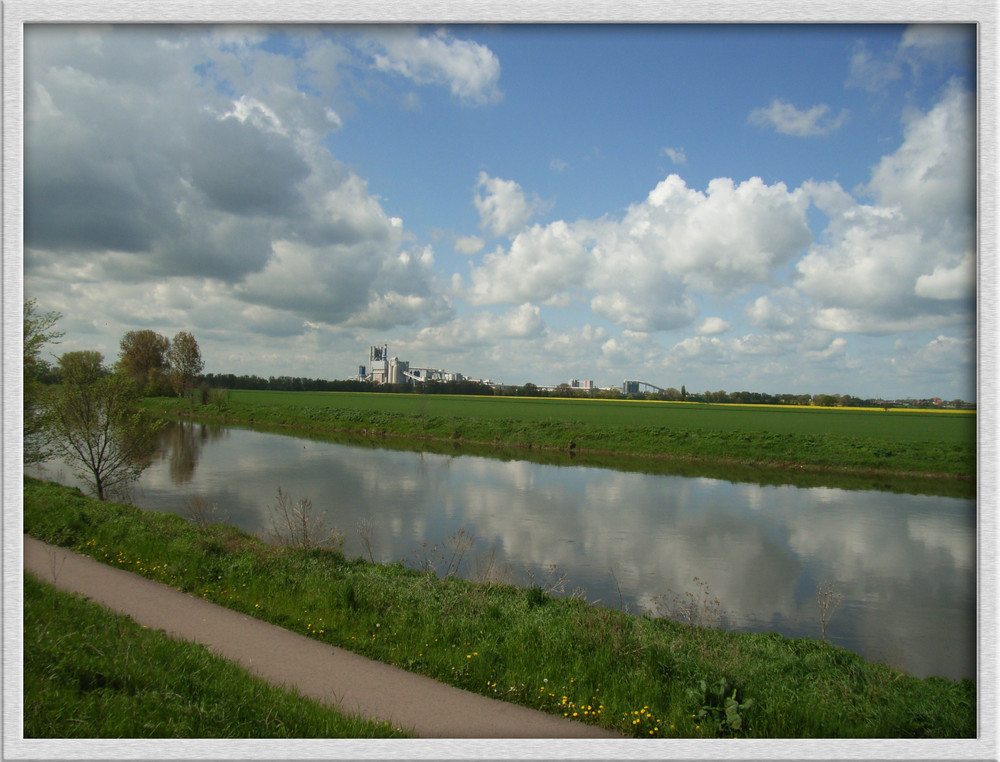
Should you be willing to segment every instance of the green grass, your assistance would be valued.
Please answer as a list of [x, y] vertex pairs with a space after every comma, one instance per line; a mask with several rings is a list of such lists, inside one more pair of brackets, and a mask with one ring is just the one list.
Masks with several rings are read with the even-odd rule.
[[24, 738], [402, 738], [406, 735], [387, 724], [348, 716], [291, 692], [276, 688], [196, 644], [175, 640], [73, 595], [62, 592], [26, 573], [24, 577]]
[[347, 432], [368, 437], [396, 437], [498, 447], [606, 454], [778, 468], [801, 468], [841, 472], [944, 476], [974, 479], [976, 471], [976, 414], [955, 412], [817, 408], [629, 401], [401, 394], [234, 391], [217, 396], [223, 404], [193, 406], [185, 400], [159, 398], [145, 401], [147, 406], [165, 416], [186, 416], [227, 424], [291, 427], [305, 431]]
[[[193, 524], [174, 514], [156, 513], [94, 500], [73, 489], [26, 478], [24, 489], [24, 525], [30, 534], [308, 636], [479, 693], [641, 737], [874, 738], [976, 736], [976, 684], [971, 680], [919, 679], [838, 648], [808, 639], [731, 632], [593, 606], [580, 599], [554, 597], [541, 589], [447, 578], [393, 564], [372, 564], [325, 549], [301, 550], [271, 546], [231, 526]], [[727, 720], [723, 703], [711, 691], [722, 679], [743, 705], [739, 727]]]
[[562, 422], [608, 426], [686, 428], [744, 432], [765, 431], [778, 434], [839, 434], [853, 436], [874, 436], [900, 442], [940, 441], [954, 443], [966, 442], [975, 436], [976, 412], [854, 408], [686, 403], [674, 402], [556, 398], [537, 398], [337, 392], [287, 392], [236, 390], [228, 393], [231, 405], [292, 407], [302, 409], [336, 409], [393, 413], [410, 416], [531, 422]]

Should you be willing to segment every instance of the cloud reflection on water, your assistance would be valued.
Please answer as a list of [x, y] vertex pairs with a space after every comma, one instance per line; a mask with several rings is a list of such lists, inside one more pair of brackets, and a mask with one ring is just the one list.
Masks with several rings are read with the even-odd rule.
[[[239, 430], [211, 434], [206, 427], [186, 425], [165, 431], [162, 454], [143, 476], [136, 498], [143, 507], [179, 511], [187, 494], [217, 503], [233, 523], [253, 532], [268, 528], [267, 511], [278, 488], [330, 511], [329, 522], [346, 531], [348, 555], [366, 553], [353, 528], [363, 518], [374, 519], [373, 550], [385, 561], [411, 560], [423, 541], [440, 544], [463, 526], [475, 536], [477, 554], [496, 553], [495, 566], [507, 565], [523, 583], [528, 569], [537, 576], [553, 565], [568, 575], [567, 591], [582, 587], [588, 599], [617, 607], [620, 599], [635, 613], [652, 607], [654, 595], [698, 591], [695, 576], [720, 600], [730, 626], [755, 630], [776, 629], [789, 636], [819, 637], [818, 583], [829, 580], [845, 598], [827, 630], [828, 640], [920, 675], [975, 676], [976, 511], [974, 501], [883, 492], [746, 484], [714, 479], [650, 475], [609, 470], [354, 447]], [[477, 559], [468, 557], [464, 570], [473, 573]]]

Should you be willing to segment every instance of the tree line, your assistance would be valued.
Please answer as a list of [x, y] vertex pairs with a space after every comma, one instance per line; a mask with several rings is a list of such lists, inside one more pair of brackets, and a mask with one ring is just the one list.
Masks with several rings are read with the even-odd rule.
[[285, 376], [270, 376], [266, 378], [255, 375], [224, 373], [207, 373], [202, 378], [202, 382], [210, 389], [285, 391], [375, 392], [384, 393], [466, 394], [471, 395], [494, 395], [494, 387], [475, 380], [427, 381], [418, 385], [404, 384], [377, 384], [373, 382], [354, 379], [338, 380]]

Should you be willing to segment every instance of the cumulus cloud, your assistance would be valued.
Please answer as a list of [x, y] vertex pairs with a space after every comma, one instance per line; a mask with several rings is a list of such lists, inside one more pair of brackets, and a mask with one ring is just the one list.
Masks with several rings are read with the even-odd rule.
[[708, 336], [715, 335], [727, 332], [732, 329], [732, 325], [723, 319], [718, 317], [710, 317], [705, 320], [696, 328], [695, 333], [700, 336]]
[[818, 208], [829, 216], [829, 225], [824, 235], [797, 264], [796, 288], [819, 301], [814, 317], [819, 326], [836, 330], [881, 333], [911, 321], [930, 326], [967, 319], [969, 304], [975, 295], [973, 269], [975, 196], [974, 147], [974, 114], [971, 95], [952, 82], [932, 110], [911, 116], [906, 124], [903, 145], [878, 163], [865, 189], [874, 199], [874, 204], [861, 204], [834, 182], [803, 185]]
[[378, 262], [372, 256], [357, 262], [357, 252], [349, 246], [336, 246], [316, 247], [294, 241], [280, 240], [274, 243], [274, 253], [261, 271], [250, 274], [235, 286], [235, 294], [243, 301], [298, 313], [312, 320], [335, 324], [346, 321], [356, 312], [365, 308], [368, 302], [369, 285], [374, 279], [378, 270]]
[[601, 367], [643, 369], [650, 370], [662, 360], [660, 350], [648, 333], [625, 329], [619, 337], [609, 339], [602, 344], [600, 363]]
[[956, 266], [937, 265], [931, 274], [920, 275], [917, 279], [915, 287], [915, 292], [918, 296], [942, 300], [967, 299], [970, 293], [975, 289], [976, 273], [975, 259], [971, 254], [967, 254]]
[[[412, 358], [438, 358], [450, 368], [509, 383], [522, 383], [529, 381], [540, 384], [554, 384], [587, 374], [581, 368], [593, 370], [607, 367], [603, 361], [602, 346], [610, 336], [606, 328], [588, 323], [556, 330], [548, 324], [544, 315], [546, 308], [525, 302], [503, 310], [487, 309], [454, 315], [440, 324], [420, 329], [411, 339], [393, 344]], [[517, 362], [511, 362], [512, 355], [519, 358]]]
[[955, 80], [946, 87], [941, 100], [927, 113], [911, 112], [904, 124], [904, 142], [898, 150], [882, 158], [873, 171], [871, 179], [865, 189], [881, 206], [901, 208], [913, 222], [932, 234], [950, 233], [968, 238], [975, 216], [976, 189], [975, 102], [973, 95]]
[[804, 358], [808, 361], [814, 362], [819, 361], [826, 361], [836, 356], [845, 354], [847, 342], [843, 337], [837, 337], [832, 340], [829, 345], [820, 349], [808, 351], [804, 353]]
[[686, 294], [671, 296], [653, 287], [626, 292], [617, 290], [595, 296], [591, 301], [591, 307], [595, 313], [631, 330], [641, 332], [664, 330], [683, 327], [689, 324], [697, 314], [697, 308], [693, 300]]
[[482, 347], [492, 347], [505, 340], [523, 341], [541, 337], [546, 328], [538, 306], [529, 302], [512, 307], [503, 313], [479, 312], [455, 317], [438, 325], [426, 327], [419, 331], [409, 346], [414, 351], [430, 353], [454, 353]]
[[473, 255], [481, 251], [485, 244], [484, 240], [477, 236], [463, 236], [456, 239], [454, 246], [455, 251], [468, 256]]
[[275, 120], [254, 120], [252, 114], [270, 115], [270, 111], [257, 102], [248, 107], [245, 101], [236, 101], [234, 112], [216, 117], [205, 114], [192, 125], [191, 146], [198, 145], [199, 160], [190, 167], [190, 180], [210, 208], [240, 216], [268, 215], [275, 216], [293, 213], [302, 201], [298, 185], [311, 171]]
[[[276, 57], [261, 48], [260, 32], [232, 29], [223, 34], [189, 30], [54, 27], [32, 29], [26, 36], [24, 240], [26, 279], [39, 284], [72, 283], [81, 278], [94, 283], [131, 283], [140, 294], [144, 283], [180, 282], [191, 275], [212, 278], [215, 313], [240, 316], [248, 326], [255, 322], [244, 314], [290, 316], [266, 321], [284, 331], [305, 323], [386, 326], [447, 318], [451, 306], [437, 293], [431, 249], [407, 250], [401, 220], [388, 216], [365, 182], [329, 153], [320, 140], [341, 125], [327, 90], [305, 92], [297, 83], [312, 78], [313, 87], [336, 87], [337, 76], [317, 77], [312, 64], [350, 60], [353, 52], [326, 39], [301, 38], [301, 57]], [[458, 41], [438, 35], [436, 45], [451, 46]], [[158, 52], [169, 44], [170, 55]]]
[[556, 362], [560, 361], [568, 367], [579, 368], [582, 359], [589, 364], [589, 359], [597, 354], [601, 345], [608, 339], [608, 332], [605, 328], [585, 323], [584, 325], [559, 332], [547, 328], [544, 338], [544, 356], [547, 362]]
[[365, 309], [352, 315], [346, 324], [366, 328], [384, 329], [401, 325], [412, 325], [422, 322], [439, 323], [452, 317], [453, 309], [449, 300], [438, 292], [433, 272], [434, 254], [430, 245], [401, 251], [396, 257], [383, 259], [379, 270], [372, 282], [368, 293], [369, 303]]
[[373, 44], [380, 49], [373, 57], [375, 67], [380, 70], [394, 72], [420, 84], [439, 84], [448, 86], [453, 95], [473, 104], [483, 104], [497, 101], [503, 96], [498, 86], [500, 74], [500, 62], [488, 47], [474, 42], [455, 39], [447, 29], [439, 29], [432, 35], [421, 35], [417, 29], [409, 27], [390, 27], [375, 34]]
[[476, 304], [530, 301], [547, 304], [565, 304], [574, 299], [588, 299], [593, 312], [633, 331], [654, 331], [685, 326], [697, 316], [697, 307], [689, 292], [692, 288], [715, 293], [767, 280], [774, 268], [787, 262], [812, 240], [804, 217], [809, 197], [801, 191], [790, 191], [782, 184], [767, 186], [757, 177], [738, 184], [724, 177], [710, 182], [706, 193], [688, 188], [680, 177], [673, 174], [657, 185], [644, 201], [629, 206], [621, 219], [580, 220], [571, 224], [564, 221], [524, 229], [515, 236], [508, 251], [498, 247], [470, 272], [471, 287], [464, 290], [465, 297]]
[[413, 294], [402, 294], [395, 291], [381, 293], [377, 293], [362, 311], [355, 312], [346, 323], [348, 325], [366, 329], [385, 329], [405, 325], [412, 325], [426, 321], [436, 322], [448, 318], [453, 312], [447, 300], [438, 296], [421, 296]]
[[899, 342], [891, 361], [894, 368], [900, 374], [910, 376], [920, 374], [952, 374], [959, 370], [966, 373], [968, 366], [974, 365], [975, 357], [974, 339], [961, 339], [943, 335], [939, 335], [925, 345], [912, 346], [906, 342]]
[[889, 363], [895, 378], [920, 381], [920, 390], [916, 393], [921, 396], [930, 396], [941, 393], [939, 389], [949, 387], [956, 390], [956, 396], [967, 400], [976, 398], [976, 343], [974, 338], [960, 338], [939, 334], [928, 342], [921, 343], [907, 339], [898, 340], [889, 355]]
[[477, 193], [474, 198], [474, 204], [480, 215], [481, 227], [496, 236], [510, 235], [521, 229], [534, 216], [545, 208], [545, 204], [535, 197], [529, 199], [519, 184], [513, 181], [492, 177], [481, 171], [477, 179]]
[[539, 308], [532, 304], [524, 304], [510, 310], [499, 322], [501, 327], [499, 335], [509, 338], [525, 338], [538, 335], [544, 327]]
[[776, 98], [768, 107], [755, 109], [749, 114], [749, 123], [763, 127], [771, 127], [781, 134], [803, 137], [826, 135], [838, 130], [846, 121], [848, 113], [845, 108], [836, 116], [827, 116], [831, 108], [825, 104], [820, 104], [803, 111], [788, 103]]
[[686, 359], [697, 359], [704, 363], [718, 362], [726, 359], [724, 353], [726, 345], [724, 341], [716, 337], [698, 336], [687, 338], [677, 343], [671, 350], [671, 354]]
[[783, 301], [778, 295], [774, 294], [759, 297], [745, 307], [745, 312], [753, 325], [761, 328], [778, 329], [788, 328], [796, 324], [799, 320], [797, 316]]
[[[836, 228], [840, 235], [832, 236], [833, 244], [816, 244], [797, 264], [797, 287], [825, 304], [849, 308], [866, 308], [872, 305], [882, 305], [885, 310], [904, 309], [912, 291], [920, 261], [933, 255], [919, 234], [897, 209], [857, 205], [840, 217], [831, 221], [831, 228]], [[910, 282], [910, 288], [900, 288], [899, 284], [904, 278]]]
[[638, 246], [642, 262], [653, 262], [666, 272], [681, 277], [686, 285], [714, 292], [766, 280], [773, 268], [788, 261], [808, 244], [811, 239], [805, 216], [809, 198], [801, 191], [789, 191], [783, 183], [768, 186], [757, 176], [738, 184], [727, 178], [712, 179], [704, 193], [689, 188], [678, 175], [670, 175], [652, 190], [645, 201], [630, 207], [619, 224], [607, 227], [600, 248], [602, 259], [608, 270], [614, 269], [618, 245], [631, 244]]
[[588, 252], [579, 236], [565, 222], [559, 221], [544, 227], [537, 225], [518, 234], [512, 242], [508, 252], [500, 248], [483, 256], [481, 266], [473, 269], [470, 275], [472, 284], [464, 295], [471, 303], [478, 305], [503, 303], [544, 302], [582, 283], [588, 267]]
[[751, 390], [756, 384], [786, 385], [785, 390], [789, 392], [798, 378], [808, 378], [810, 386], [829, 382], [831, 372], [845, 372], [860, 366], [849, 356], [847, 339], [824, 332], [790, 330], [768, 333], [752, 333], [730, 338], [702, 335], [691, 336], [677, 342], [664, 353], [662, 365], [672, 375], [711, 375], [737, 383], [741, 390]]

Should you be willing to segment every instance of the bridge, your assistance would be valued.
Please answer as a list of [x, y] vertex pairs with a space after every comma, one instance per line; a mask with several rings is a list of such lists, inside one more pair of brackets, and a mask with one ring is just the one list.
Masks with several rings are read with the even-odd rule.
[[653, 384], [647, 382], [635, 380], [624, 380], [622, 386], [622, 393], [626, 395], [631, 394], [639, 394], [643, 386], [648, 390], [652, 390], [658, 392], [665, 392], [666, 390]]

